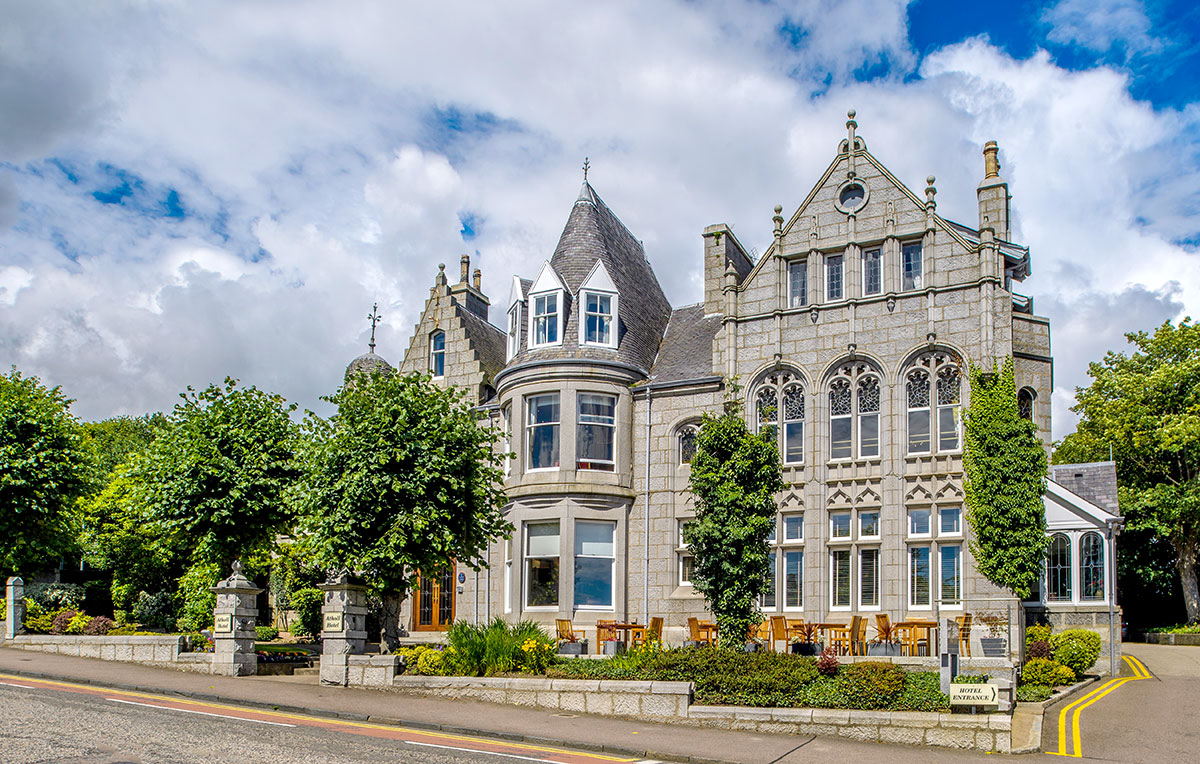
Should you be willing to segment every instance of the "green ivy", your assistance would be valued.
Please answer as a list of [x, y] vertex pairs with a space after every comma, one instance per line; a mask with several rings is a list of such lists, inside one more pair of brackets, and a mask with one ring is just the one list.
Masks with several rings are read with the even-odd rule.
[[1036, 425], [1019, 415], [1011, 356], [1006, 357], [998, 373], [986, 373], [974, 365], [970, 367], [970, 407], [965, 417], [964, 457], [966, 516], [974, 535], [970, 547], [980, 573], [997, 586], [1009, 589], [1022, 598], [1027, 597], [1039, 577], [1048, 543], [1043, 502], [1047, 464], [1046, 453], [1036, 435]]

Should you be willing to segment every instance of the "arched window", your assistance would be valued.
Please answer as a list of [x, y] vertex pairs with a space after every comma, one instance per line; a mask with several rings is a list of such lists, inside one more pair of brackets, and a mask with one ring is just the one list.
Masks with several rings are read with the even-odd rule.
[[754, 415], [758, 433], [774, 432], [779, 446], [783, 464], [798, 464], [804, 461], [804, 420], [806, 411], [804, 386], [793, 372], [784, 371], [767, 376], [760, 384], [754, 395]]
[[1063, 534], [1055, 534], [1052, 538], [1048, 552], [1046, 573], [1047, 585], [1047, 599], [1051, 601], [1068, 601], [1072, 599], [1071, 582], [1072, 569], [1071, 558], [1071, 547], [1069, 538]]
[[698, 429], [693, 425], [685, 425], [680, 427], [677, 433], [678, 452], [679, 464], [690, 464], [696, 453], [696, 441], [698, 433]]
[[433, 377], [443, 377], [445, 372], [445, 331], [437, 330], [430, 335], [430, 356], [429, 369]]
[[931, 453], [935, 447], [937, 451], [954, 451], [960, 448], [961, 363], [952, 354], [942, 351], [924, 353], [916, 359], [905, 376], [908, 419], [908, 453]]
[[859, 455], [864, 458], [878, 456], [880, 452], [879, 431], [880, 404], [881, 400], [879, 383], [878, 379], [872, 376], [864, 378], [859, 384], [857, 394]]
[[1029, 387], [1024, 387], [1017, 394], [1019, 415], [1023, 418], [1032, 421], [1033, 417], [1033, 406], [1035, 398], [1033, 392]]
[[831, 449], [830, 457], [834, 459], [848, 458], [852, 456], [852, 415], [851, 390], [850, 383], [844, 379], [838, 379], [833, 382], [829, 393], [830, 409], [830, 423], [831, 433], [830, 437]]
[[1081, 537], [1079, 566], [1080, 570], [1080, 595], [1082, 600], [1103, 600], [1105, 596], [1104, 544], [1101, 535], [1092, 531]]

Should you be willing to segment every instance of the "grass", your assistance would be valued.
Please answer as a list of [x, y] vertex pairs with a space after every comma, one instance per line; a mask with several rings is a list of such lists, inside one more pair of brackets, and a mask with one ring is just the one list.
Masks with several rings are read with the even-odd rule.
[[1170, 626], [1155, 627], [1143, 629], [1147, 633], [1182, 634], [1193, 634], [1200, 633], [1200, 622], [1193, 624], [1181, 624]]

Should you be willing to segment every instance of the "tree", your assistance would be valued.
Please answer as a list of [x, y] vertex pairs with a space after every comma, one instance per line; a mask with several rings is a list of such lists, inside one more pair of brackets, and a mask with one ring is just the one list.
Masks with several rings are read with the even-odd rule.
[[86, 422], [81, 425], [85, 445], [91, 455], [94, 491], [103, 490], [119, 467], [135, 455], [144, 451], [160, 432], [167, 428], [167, 418], [158, 412], [137, 417], [119, 416], [95, 422]]
[[58, 387], [47, 388], [35, 377], [24, 377], [14, 366], [8, 375], [0, 375], [0, 571], [35, 573], [73, 548], [77, 518], [73, 503], [83, 487], [88, 468], [87, 455], [82, 446], [78, 423], [69, 411], [70, 402]]
[[749, 433], [734, 391], [720, 416], [705, 414], [696, 442], [696, 451], [691, 463], [690, 487], [695, 501], [696, 519], [684, 528], [684, 538], [694, 556], [692, 586], [704, 596], [716, 618], [722, 645], [741, 648], [750, 629], [761, 620], [757, 604], [770, 574], [768, 537], [775, 521], [777, 509], [775, 495], [784, 489], [775, 432]]
[[1103, 360], [1089, 365], [1090, 386], [1076, 389], [1076, 405], [1072, 410], [1082, 415], [1076, 432], [1066, 438], [1060, 448], [1064, 458], [1080, 454], [1105, 455], [1111, 450], [1117, 468], [1120, 502], [1129, 533], [1121, 547], [1139, 539], [1166, 539], [1174, 550], [1174, 566], [1181, 585], [1188, 622], [1200, 623], [1200, 573], [1196, 570], [1200, 548], [1200, 326], [1187, 317], [1176, 326], [1167, 321], [1151, 334], [1136, 331], [1125, 336], [1136, 349], [1132, 354], [1108, 352]]
[[1012, 359], [1007, 357], [998, 373], [986, 373], [974, 365], [970, 366], [970, 406], [965, 416], [964, 457], [966, 516], [974, 535], [969, 545], [979, 572], [991, 582], [1026, 598], [1040, 576], [1048, 544], [1043, 499], [1047, 467], [1045, 450], [1036, 436], [1036, 424], [1020, 416], [1015, 386]]
[[310, 440], [303, 491], [305, 537], [326, 569], [346, 568], [361, 574], [384, 597], [383, 648], [396, 648], [399, 604], [415, 584], [420, 571], [432, 573], [457, 563], [479, 570], [485, 562], [483, 553], [488, 543], [513, 531], [501, 512], [506, 500], [501, 486], [503, 454], [495, 451], [499, 431], [482, 425], [460, 391], [433, 386], [427, 377], [377, 374], [357, 376], [327, 400], [337, 406], [337, 414], [328, 422], [311, 416], [307, 422]]
[[212, 385], [198, 393], [189, 388], [169, 418], [169, 426], [149, 447], [144, 458], [136, 460], [130, 475], [137, 485], [136, 499], [144, 508], [146, 519], [171, 543], [180, 543], [189, 551], [190, 563], [213, 563], [226, 572], [234, 559], [246, 558], [269, 547], [277, 533], [288, 530], [292, 515], [288, 494], [301, 474], [297, 452], [299, 431], [288, 415], [296, 408], [279, 397], [251, 387], [239, 388], [236, 380], [227, 378], [223, 387]]

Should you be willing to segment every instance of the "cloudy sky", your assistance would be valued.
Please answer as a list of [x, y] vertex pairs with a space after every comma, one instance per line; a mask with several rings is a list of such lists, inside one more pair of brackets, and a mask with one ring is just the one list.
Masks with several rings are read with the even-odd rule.
[[577, 192], [584, 155], [597, 190], [643, 243], [674, 305], [701, 300], [701, 231], [707, 223], [729, 222], [744, 244], [762, 252], [770, 242], [772, 206], [795, 209], [833, 156], [851, 106], [873, 153], [918, 192], [929, 174], [937, 175], [939, 213], [967, 223], [975, 221], [982, 143], [995, 138], [1013, 197], [1016, 239], [1033, 249], [1033, 276], [1020, 287], [1053, 322], [1055, 438], [1073, 430], [1073, 388], [1086, 382], [1086, 363], [1125, 343], [1121, 334], [1200, 312], [1200, 16], [1194, 3], [1081, 0], [988, 4], [941, 0], [512, 2], [73, 2], [0, 0], [0, 309], [0, 362], [64, 387], [84, 420], [170, 408], [180, 390], [232, 375], [312, 408], [339, 384], [345, 364], [367, 348], [367, 314], [376, 300], [384, 316], [378, 350], [392, 361], [401, 356], [440, 262], [456, 277], [459, 254], [471, 253], [497, 306], [505, 300], [511, 273], [529, 275], [550, 255]]

